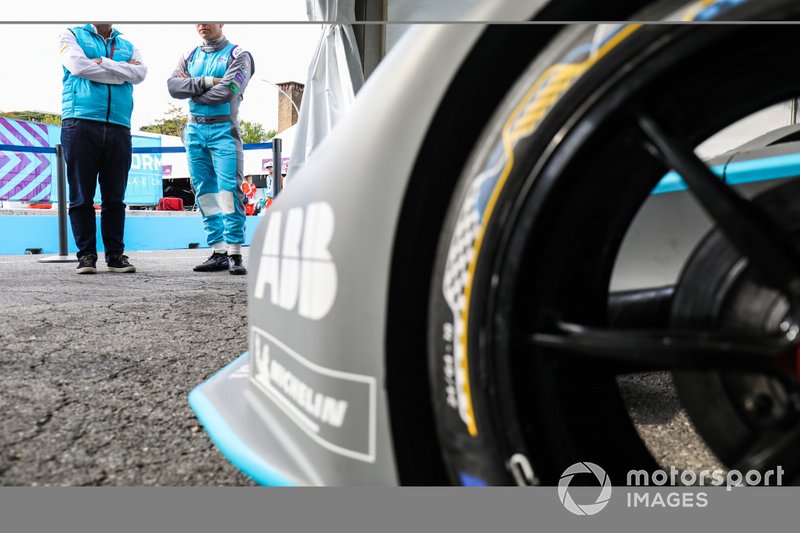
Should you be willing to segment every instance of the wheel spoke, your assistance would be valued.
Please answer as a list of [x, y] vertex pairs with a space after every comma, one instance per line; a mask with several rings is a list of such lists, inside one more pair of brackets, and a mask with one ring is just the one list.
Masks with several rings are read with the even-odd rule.
[[787, 360], [793, 355], [796, 343], [787, 339], [785, 335], [778, 335], [761, 338], [739, 337], [718, 331], [698, 331], [619, 329], [601, 329], [560, 322], [555, 333], [538, 332], [528, 339], [535, 347], [557, 350], [567, 355], [584, 357], [622, 364], [632, 364], [638, 367], [656, 369], [713, 369], [735, 371], [780, 372], [785, 370]]
[[608, 321], [610, 326], [622, 328], [652, 328], [667, 327], [669, 322], [674, 286], [669, 286], [613, 292], [609, 294], [608, 303]]
[[800, 423], [787, 431], [772, 431], [762, 437], [743, 455], [743, 459], [736, 465], [736, 469], [744, 472], [750, 470], [758, 470], [762, 472], [775, 469], [780, 465], [790, 476], [800, 468]]
[[727, 186], [695, 155], [694, 151], [675, 136], [669, 133], [651, 118], [645, 115], [639, 115], [638, 122], [645, 135], [668, 165], [672, 166], [682, 177], [692, 193], [738, 251], [748, 258], [749, 263], [759, 277], [761, 282], [785, 294], [795, 303], [800, 302], [800, 257], [791, 238], [763, 211]]

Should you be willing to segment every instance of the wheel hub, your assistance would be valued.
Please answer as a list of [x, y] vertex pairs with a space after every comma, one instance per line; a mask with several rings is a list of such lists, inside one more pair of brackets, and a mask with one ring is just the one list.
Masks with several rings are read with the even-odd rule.
[[[800, 400], [797, 383], [800, 376], [800, 348], [796, 348], [777, 360], [771, 373], [755, 373], [718, 370], [707, 372], [675, 372], [675, 380], [682, 402], [695, 425], [714, 453], [726, 464], [735, 465], [751, 444], [768, 433], [787, 431], [798, 423]], [[671, 319], [673, 327], [685, 329], [705, 328], [758, 337], [784, 334], [789, 341], [794, 341], [800, 333], [800, 327], [787, 298], [775, 290], [762, 285], [748, 266], [748, 262], [730, 243], [719, 230], [714, 230], [695, 249], [676, 287]], [[795, 181], [775, 189], [754, 201], [779, 223], [790, 229], [796, 243], [800, 244], [798, 209], [786, 197], [800, 201], [800, 186]]]

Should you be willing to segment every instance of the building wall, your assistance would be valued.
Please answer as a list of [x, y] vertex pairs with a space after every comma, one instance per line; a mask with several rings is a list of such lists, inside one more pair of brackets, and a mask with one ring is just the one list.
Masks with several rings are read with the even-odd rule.
[[[298, 119], [297, 109], [299, 109], [302, 101], [304, 89], [304, 85], [297, 82], [286, 82], [277, 84], [285, 94], [279, 93], [278, 114], [278, 131], [279, 133], [287, 129], [296, 123]], [[291, 99], [287, 98], [287, 94]]]

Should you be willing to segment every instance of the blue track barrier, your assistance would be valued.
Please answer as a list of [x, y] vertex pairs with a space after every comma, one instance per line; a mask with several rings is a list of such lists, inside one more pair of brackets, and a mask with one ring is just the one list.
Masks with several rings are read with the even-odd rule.
[[[0, 152], [4, 151], [32, 153], [55, 154], [56, 150], [55, 147], [40, 147], [16, 145], [0, 144]], [[185, 147], [136, 147], [132, 149], [132, 153], [139, 154], [170, 153], [185, 153]], [[271, 150], [274, 147], [271, 141], [266, 143], [253, 143], [243, 145], [243, 150], [252, 150], [267, 149]]]
[[[25, 253], [27, 249], [38, 248], [45, 254], [58, 253], [62, 255], [78, 251], [71, 233], [66, 237], [66, 205], [60, 205], [59, 215], [41, 214], [21, 216], [0, 216], [0, 255]], [[154, 213], [150, 216], [129, 216], [126, 220], [125, 242], [128, 251], [175, 249], [183, 249], [193, 245], [206, 246], [206, 235], [199, 214], [180, 216]], [[34, 153], [56, 155], [57, 147], [47, 147], [0, 144], [0, 152]], [[185, 147], [133, 147], [132, 154], [142, 154], [185, 153]], [[249, 245], [260, 218], [248, 216], [245, 231], [245, 245]], [[244, 144], [243, 150], [274, 150], [273, 142]], [[98, 222], [98, 250], [103, 252], [100, 226]], [[61, 161], [58, 155], [56, 165]]]

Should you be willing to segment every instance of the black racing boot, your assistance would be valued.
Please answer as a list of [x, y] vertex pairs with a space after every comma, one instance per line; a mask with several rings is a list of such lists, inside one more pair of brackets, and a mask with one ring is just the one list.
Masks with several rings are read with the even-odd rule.
[[242, 262], [242, 256], [239, 254], [231, 254], [229, 257], [228, 266], [230, 275], [245, 275], [247, 272]]
[[227, 270], [229, 266], [229, 259], [227, 253], [213, 252], [211, 256], [203, 263], [193, 268], [194, 271], [199, 272], [214, 272]]

